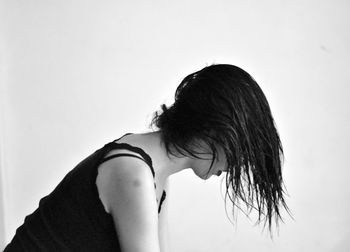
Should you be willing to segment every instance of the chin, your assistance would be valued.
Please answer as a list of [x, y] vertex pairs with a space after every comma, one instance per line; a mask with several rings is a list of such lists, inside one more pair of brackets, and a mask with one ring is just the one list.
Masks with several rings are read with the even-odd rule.
[[208, 180], [212, 175], [211, 173], [207, 178], [206, 175], [203, 175], [203, 177], [200, 177], [204, 180]]
[[209, 174], [207, 178], [206, 175], [207, 174], [203, 174], [199, 172], [197, 172], [197, 171], [192, 169], [193, 173], [198, 177], [203, 180], [206, 180], [210, 178], [213, 174]]

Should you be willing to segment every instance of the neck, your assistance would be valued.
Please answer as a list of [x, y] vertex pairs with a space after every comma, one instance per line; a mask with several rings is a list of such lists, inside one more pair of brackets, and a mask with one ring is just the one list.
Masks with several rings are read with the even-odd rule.
[[187, 168], [191, 167], [191, 159], [187, 157], [177, 157], [171, 154], [167, 155], [165, 147], [161, 141], [161, 133], [158, 131], [154, 132], [144, 133], [137, 133], [123, 137], [122, 143], [125, 141], [131, 144], [139, 147], [143, 149], [152, 159], [153, 167], [156, 175], [156, 179], [162, 184], [164, 184], [165, 180], [170, 176]]

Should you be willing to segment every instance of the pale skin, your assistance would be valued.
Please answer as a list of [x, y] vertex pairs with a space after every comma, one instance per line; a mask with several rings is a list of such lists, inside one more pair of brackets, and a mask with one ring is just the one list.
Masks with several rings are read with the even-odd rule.
[[[98, 175], [96, 181], [97, 187], [101, 201], [106, 211], [112, 215], [120, 244], [123, 252], [170, 252], [168, 240], [167, 212], [169, 185], [168, 181], [170, 176], [185, 169], [192, 169], [195, 175], [203, 179], [207, 179], [224, 171], [226, 165], [223, 153], [219, 151], [219, 158], [214, 162], [212, 170], [207, 174], [211, 161], [211, 154], [200, 154], [205, 160], [198, 159], [191, 157], [183, 157], [167, 156], [165, 148], [161, 143], [160, 132], [150, 132], [127, 135], [118, 141], [118, 143], [126, 143], [144, 150], [152, 159], [155, 176], [155, 180], [147, 164], [141, 160], [131, 157], [122, 157], [111, 159], [101, 164], [98, 169]], [[161, 211], [158, 216], [158, 204], [164, 189], [167, 193], [167, 198], [162, 202]], [[117, 149], [109, 152], [106, 156], [118, 153], [130, 153], [138, 155], [137, 153], [122, 149]], [[154, 181], [157, 186], [155, 190], [154, 186]]]

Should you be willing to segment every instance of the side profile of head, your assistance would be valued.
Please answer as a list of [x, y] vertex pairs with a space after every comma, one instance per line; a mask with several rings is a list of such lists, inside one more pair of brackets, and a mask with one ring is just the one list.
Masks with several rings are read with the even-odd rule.
[[163, 104], [160, 112], [155, 112], [151, 125], [157, 127], [161, 132], [163, 142], [169, 154], [190, 156], [196, 158], [201, 158], [199, 154], [209, 152], [211, 156], [211, 164], [205, 172], [210, 173], [217, 158], [225, 161], [226, 181], [226, 189], [225, 200], [228, 195], [234, 206], [238, 206], [243, 202], [250, 209], [257, 209], [259, 214], [258, 222], [264, 219], [271, 229], [272, 218], [276, 218], [276, 225], [281, 218], [280, 211], [281, 206], [288, 210], [284, 197], [283, 182], [281, 170], [283, 158], [283, 149], [268, 102], [263, 92], [255, 80], [246, 72], [237, 66], [226, 64], [214, 64], [186, 76], [177, 88], [175, 94], [175, 102], [169, 107]]

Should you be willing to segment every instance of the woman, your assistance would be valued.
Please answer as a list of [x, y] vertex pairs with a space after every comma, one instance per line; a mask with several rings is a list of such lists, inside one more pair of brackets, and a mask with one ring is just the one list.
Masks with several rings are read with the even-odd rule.
[[4, 251], [79, 251], [168, 252], [165, 237], [166, 217], [161, 210], [167, 203], [166, 195], [167, 181], [170, 175], [189, 168], [202, 180], [225, 172], [227, 194], [235, 207], [241, 201], [251, 208], [257, 209], [260, 221], [264, 219], [270, 228], [274, 217], [277, 223], [280, 218], [280, 207], [288, 210], [284, 200], [283, 183], [281, 169], [282, 147], [267, 100], [255, 80], [245, 71], [235, 66], [222, 64], [209, 66], [189, 75], [181, 82], [176, 91], [174, 104], [169, 107], [162, 105], [162, 111], [155, 112], [151, 125], [159, 130], [146, 133], [136, 134], [128, 133], [97, 150], [78, 164], [74, 169], [69, 172], [52, 193], [40, 200], [38, 208], [25, 218], [24, 224], [17, 229], [16, 234]]

